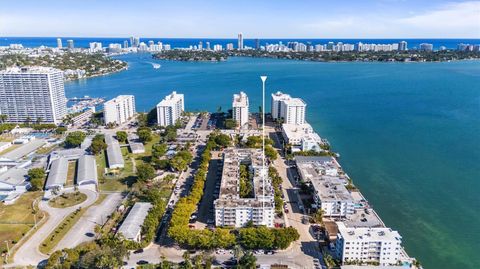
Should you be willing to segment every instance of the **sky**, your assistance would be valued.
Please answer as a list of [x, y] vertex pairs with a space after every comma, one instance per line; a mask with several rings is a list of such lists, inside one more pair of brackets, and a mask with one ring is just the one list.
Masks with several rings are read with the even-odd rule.
[[213, 0], [209, 1], [189, 0], [150, 1], [136, 0], [100, 0], [65, 1], [39, 0], [8, 1], [0, 0], [0, 36], [104, 37], [120, 37], [133, 35], [143, 37], [176, 38], [235, 38], [240, 31], [247, 38], [480, 38], [480, 1], [408, 0], [345, 0], [341, 1], [307, 0]]

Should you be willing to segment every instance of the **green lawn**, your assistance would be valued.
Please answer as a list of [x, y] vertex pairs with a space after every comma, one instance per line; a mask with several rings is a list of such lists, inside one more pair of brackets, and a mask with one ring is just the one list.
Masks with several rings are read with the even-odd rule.
[[83, 202], [87, 199], [87, 195], [83, 193], [79, 192], [74, 192], [72, 193], [65, 193], [58, 196], [48, 202], [48, 203], [51, 207], [60, 208], [65, 208], [73, 206], [79, 204]]
[[75, 176], [76, 172], [77, 162], [75, 161], [70, 161], [68, 164], [67, 178], [66, 183], [66, 187], [73, 186], [75, 181]]
[[19, 144], [13, 144], [13, 145], [1, 152], [0, 151], [0, 155], [2, 155], [12, 151], [15, 149], [19, 148], [19, 147], [23, 145]]
[[18, 242], [21, 238], [34, 224], [34, 213], [36, 217], [38, 223], [44, 215], [38, 209], [38, 207], [32, 208], [32, 204], [35, 199], [39, 198], [42, 194], [41, 192], [27, 192], [20, 197], [13, 205], [8, 205], [0, 204], [0, 252], [6, 251], [6, 245], [3, 241], [8, 240], [10, 249], [13, 245], [13, 242]]
[[97, 156], [97, 163], [99, 178], [99, 189], [103, 191], [124, 191], [136, 181], [136, 177], [133, 171], [132, 155], [129, 151], [128, 147], [121, 147], [122, 154], [125, 162], [125, 168], [119, 169], [111, 170], [108, 175], [104, 175], [104, 171], [107, 164], [106, 161], [105, 152]]

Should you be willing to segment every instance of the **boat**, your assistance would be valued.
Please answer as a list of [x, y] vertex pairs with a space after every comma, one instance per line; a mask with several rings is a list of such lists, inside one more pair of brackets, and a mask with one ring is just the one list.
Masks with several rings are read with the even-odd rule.
[[158, 69], [162, 66], [159, 64], [155, 63], [151, 63], [154, 69]]

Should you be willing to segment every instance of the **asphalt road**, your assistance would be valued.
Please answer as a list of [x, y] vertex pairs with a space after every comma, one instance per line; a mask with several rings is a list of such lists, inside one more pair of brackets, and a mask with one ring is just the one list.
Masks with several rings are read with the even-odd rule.
[[78, 205], [67, 208], [53, 208], [48, 205], [48, 201], [42, 201], [38, 204], [40, 209], [48, 213], [48, 218], [46, 222], [18, 249], [14, 257], [14, 265], [17, 266], [37, 265], [42, 261], [48, 258], [48, 256], [41, 253], [39, 250], [40, 245], [65, 217], [80, 207], [87, 207], [94, 203], [99, 195], [95, 192], [81, 189], [80, 192], [87, 194], [87, 200]]

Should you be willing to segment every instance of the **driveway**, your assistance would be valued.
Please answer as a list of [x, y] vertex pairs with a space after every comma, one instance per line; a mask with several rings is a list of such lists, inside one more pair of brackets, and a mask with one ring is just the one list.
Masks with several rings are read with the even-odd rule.
[[109, 215], [113, 213], [117, 207], [121, 204], [123, 197], [121, 193], [108, 194], [108, 195], [101, 204], [90, 207], [57, 245], [55, 250], [60, 250], [66, 248], [72, 248], [82, 243], [94, 240], [96, 238], [94, 237], [95, 233], [94, 230], [96, 225], [103, 225], [106, 221]]
[[48, 259], [47, 255], [42, 254], [39, 250], [40, 245], [65, 217], [80, 207], [88, 207], [96, 201], [98, 194], [92, 191], [83, 189], [81, 192], [87, 194], [87, 200], [78, 205], [67, 208], [53, 208], [48, 205], [48, 201], [40, 201], [39, 206], [40, 210], [47, 212], [49, 216], [46, 222], [18, 249], [14, 257], [14, 265], [18, 266], [37, 265], [43, 260]]

